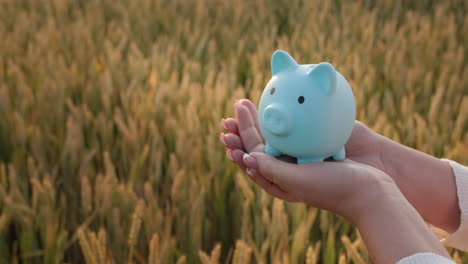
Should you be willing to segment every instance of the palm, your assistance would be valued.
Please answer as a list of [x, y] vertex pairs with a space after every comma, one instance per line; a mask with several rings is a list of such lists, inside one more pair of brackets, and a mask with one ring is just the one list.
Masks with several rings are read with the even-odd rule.
[[385, 167], [382, 161], [380, 153], [380, 147], [377, 139], [376, 138], [376, 134], [360, 122], [356, 121], [353, 129], [352, 134], [349, 139], [345, 146], [347, 158], [359, 163], [365, 164], [371, 166], [384, 172], [388, 173], [385, 169]]
[[[230, 149], [233, 161], [237, 164], [245, 171], [246, 167], [242, 159], [244, 153], [259, 152], [263, 152], [265, 142], [259, 129], [257, 108], [248, 100], [243, 99], [238, 103], [236, 103], [236, 119], [230, 119], [223, 121], [223, 125], [230, 133], [227, 135], [222, 134], [221, 139], [228, 149]], [[374, 133], [360, 122], [356, 121], [350, 138], [345, 146], [347, 159], [361, 164], [355, 164], [355, 166], [359, 165], [365, 167], [368, 165], [381, 171], [385, 172], [385, 168], [380, 158], [380, 152], [378, 142]], [[265, 179], [257, 178], [255, 181], [271, 193], [275, 196], [291, 201], [298, 201], [295, 197], [285, 193], [273, 184]], [[287, 156], [283, 156], [279, 158], [284, 161], [294, 162], [293, 158]]]
[[[223, 125], [230, 133], [226, 134], [221, 134], [221, 140], [228, 149], [228, 156], [243, 170], [247, 169], [243, 161], [243, 156], [245, 153], [258, 152], [264, 152], [265, 141], [261, 133], [258, 122], [258, 113], [256, 107], [248, 100], [244, 99], [235, 104], [236, 110], [236, 119], [231, 119], [223, 120]], [[380, 158], [379, 146], [374, 133], [364, 125], [356, 121], [350, 138], [345, 146], [347, 158], [352, 161], [357, 162], [354, 166], [364, 166], [368, 165], [381, 171], [385, 172], [385, 168]], [[257, 175], [253, 180], [263, 187], [266, 191], [275, 196], [290, 201], [299, 201], [296, 197], [283, 191], [277, 186], [265, 178]], [[282, 156], [278, 159], [289, 162], [293, 162], [296, 160], [287, 156]]]
[[[370, 130], [367, 126], [358, 121], [356, 121], [350, 138], [345, 146], [347, 158], [353, 161], [371, 166], [385, 172], [385, 168], [380, 156], [380, 147], [375, 133]], [[255, 125], [251, 128], [255, 129], [257, 134], [262, 138], [262, 143], [254, 146], [250, 148], [244, 144], [242, 150], [247, 152], [258, 151], [263, 151], [264, 143], [265, 143], [258, 125], [258, 119], [255, 107], [250, 101], [244, 99], [243, 105], [245, 105], [249, 110], [250, 117]], [[248, 119], [241, 115], [242, 116], [237, 116], [237, 121], [238, 127], [247, 128], [251, 127]], [[248, 139], [240, 135], [243, 142], [248, 141]], [[281, 159], [293, 161], [293, 159], [289, 159], [283, 156]]]

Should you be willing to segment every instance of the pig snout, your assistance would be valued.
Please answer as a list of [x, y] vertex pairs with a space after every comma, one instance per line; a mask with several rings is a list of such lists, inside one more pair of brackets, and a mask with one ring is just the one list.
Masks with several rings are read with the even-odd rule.
[[275, 135], [281, 136], [285, 136], [289, 134], [291, 130], [292, 126], [292, 119], [290, 115], [287, 110], [283, 107], [279, 105], [268, 105], [265, 109], [263, 116], [265, 126], [268, 131]]

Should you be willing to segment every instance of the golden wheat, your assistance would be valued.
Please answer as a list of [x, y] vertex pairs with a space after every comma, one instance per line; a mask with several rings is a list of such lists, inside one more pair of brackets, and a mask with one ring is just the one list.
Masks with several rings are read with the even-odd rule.
[[[299, 204], [289, 204], [268, 195], [242, 175], [225, 157], [223, 148], [218, 141], [220, 118], [233, 115], [233, 100], [246, 97], [257, 103], [270, 74], [270, 57], [275, 49], [286, 49], [301, 63], [331, 62], [348, 79], [356, 96], [357, 118], [381, 134], [430, 154], [468, 164], [468, 40], [466, 3], [460, 0], [436, 1], [365, 1], [181, 0], [166, 1], [152, 0], [35, 1], [21, 0], [0, 0], [0, 201], [0, 263], [345, 263], [369, 263], [370, 259], [358, 232], [349, 223], [334, 215]], [[468, 256], [457, 251], [450, 251], [458, 263], [468, 262]]]

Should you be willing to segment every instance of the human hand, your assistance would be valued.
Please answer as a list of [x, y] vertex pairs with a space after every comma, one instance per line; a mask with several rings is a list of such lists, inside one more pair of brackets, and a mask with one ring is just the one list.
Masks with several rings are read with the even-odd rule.
[[[241, 99], [235, 105], [236, 118], [231, 118], [223, 119], [221, 123], [224, 128], [230, 133], [227, 134], [221, 133], [220, 138], [221, 142], [228, 148], [227, 152], [227, 156], [233, 160], [238, 165], [245, 170], [246, 166], [243, 162], [242, 157], [245, 152], [263, 152], [265, 141], [262, 136], [259, 126], [257, 109], [252, 102], [246, 99]], [[382, 159], [382, 153], [381, 146], [378, 135], [360, 122], [356, 121], [350, 138], [345, 146], [346, 154], [346, 158], [353, 161], [371, 166], [387, 174], [394, 174], [393, 170], [387, 170]], [[281, 156], [280, 159], [290, 162], [296, 162], [293, 158], [286, 156]]]
[[323, 162], [298, 165], [290, 163], [295, 159], [284, 157], [282, 161], [263, 153], [264, 147], [264, 140], [261, 135], [258, 124], [257, 110], [249, 100], [242, 100], [235, 104], [236, 112], [236, 119], [223, 120], [223, 125], [230, 133], [226, 135], [221, 134], [221, 141], [228, 147], [227, 156], [242, 168], [258, 184], [267, 192], [279, 198], [289, 201], [296, 202], [301, 201], [313, 206], [333, 211], [352, 220], [353, 214], [360, 215], [357, 209], [365, 206], [363, 195], [370, 195], [369, 189], [376, 190], [378, 185], [394, 184], [391, 178], [383, 172], [370, 166], [349, 160], [338, 162]]
[[352, 222], [359, 228], [370, 252], [378, 263], [394, 263], [406, 256], [421, 252], [431, 252], [449, 257], [447, 253], [437, 239], [429, 230], [421, 217], [404, 197], [390, 176], [383, 172], [385, 167], [380, 156], [378, 138], [373, 138], [373, 133], [360, 123], [356, 124], [349, 142], [346, 146], [348, 159], [340, 162], [320, 162], [297, 165], [292, 163], [293, 159], [286, 157], [284, 161], [263, 153], [264, 147], [264, 141], [259, 130], [257, 112], [252, 103], [246, 99], [235, 104], [236, 112], [236, 119], [231, 118], [222, 121], [223, 128], [231, 132], [226, 135], [221, 134], [220, 139], [227, 148], [227, 156], [238, 165], [258, 184], [266, 191], [272, 195], [285, 200], [295, 202], [301, 202], [337, 213]]
[[[360, 122], [356, 121], [351, 135], [345, 146], [346, 158], [352, 161], [373, 167], [390, 176], [395, 182], [405, 197], [426, 221], [450, 233], [458, 229], [460, 213], [454, 176], [450, 167], [447, 163], [431, 156], [400, 144], [376, 133]], [[244, 163], [243, 158], [244, 153], [255, 152], [263, 152], [264, 142], [259, 127], [257, 110], [249, 100], [243, 99], [236, 103], [236, 119], [230, 118], [222, 121], [222, 125], [230, 133], [221, 135], [221, 140], [228, 149], [226, 155], [245, 171], [247, 167]], [[289, 195], [286, 197], [278, 196], [277, 188], [267, 187], [271, 184], [267, 182], [260, 185], [271, 194], [289, 201], [297, 201]], [[280, 159], [293, 162], [292, 158], [283, 155]], [[266, 182], [261, 177], [259, 181]]]
[[243, 161], [246, 166], [246, 172], [254, 182], [267, 181], [281, 191], [283, 196], [287, 195], [295, 198], [295, 200], [309, 205], [336, 213], [342, 216], [355, 224], [359, 223], [362, 217], [367, 217], [374, 207], [377, 201], [384, 197], [383, 193], [388, 192], [400, 193], [397, 187], [391, 178], [383, 172], [372, 167], [349, 160], [334, 162], [321, 162], [302, 164], [296, 164], [279, 160], [272, 156], [261, 152], [252, 152], [243, 156]]
[[[243, 159], [244, 154], [252, 152], [263, 152], [265, 145], [264, 146], [265, 141], [261, 134], [258, 122], [258, 115], [257, 110], [253, 104], [248, 99], [243, 99], [236, 102], [235, 106], [236, 110], [235, 112], [236, 118], [223, 119], [221, 123], [223, 127], [229, 132], [228, 134], [220, 133], [220, 139], [227, 149], [226, 154], [228, 158], [239, 166], [243, 171], [247, 173], [247, 166], [244, 164]], [[258, 175], [251, 178], [252, 180], [262, 187], [268, 193], [278, 198], [291, 202], [299, 202], [298, 198], [293, 195], [286, 192], [264, 177]], [[283, 156], [278, 158], [286, 161], [293, 162], [294, 158]]]

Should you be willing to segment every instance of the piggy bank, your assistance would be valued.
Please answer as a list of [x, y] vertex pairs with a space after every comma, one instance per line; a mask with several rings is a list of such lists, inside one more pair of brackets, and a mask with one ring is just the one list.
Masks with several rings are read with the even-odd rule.
[[345, 160], [345, 150], [344, 146], [351, 134], [355, 120], [355, 104], [353, 92], [345, 78], [338, 72], [334, 68], [331, 64], [324, 62], [317, 64], [305, 64], [299, 65], [286, 51], [278, 50], [272, 56], [271, 65], [272, 77], [266, 86], [261, 97], [258, 111], [260, 129], [266, 141], [265, 152], [273, 156], [278, 156], [284, 154], [297, 158], [297, 164], [322, 161], [326, 158], [332, 156], [334, 160]]

